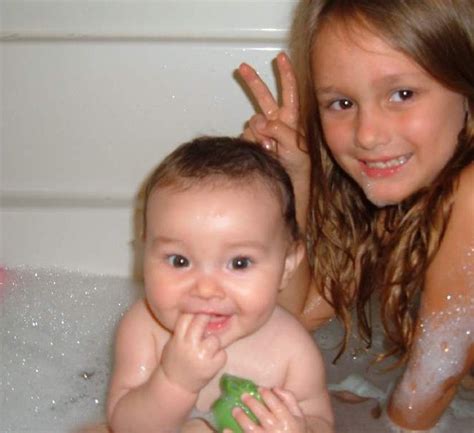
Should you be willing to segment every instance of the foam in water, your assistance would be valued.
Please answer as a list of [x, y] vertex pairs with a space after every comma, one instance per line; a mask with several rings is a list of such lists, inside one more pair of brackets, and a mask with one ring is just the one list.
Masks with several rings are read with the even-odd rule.
[[111, 365], [112, 342], [114, 329], [123, 312], [137, 296], [138, 288], [131, 281], [113, 277], [95, 276], [55, 270], [35, 270], [26, 268], [6, 269], [0, 324], [1, 334], [0, 386], [2, 397], [0, 423], [0, 432], [5, 433], [34, 432], [65, 433], [82, 424], [103, 419], [104, 404]]

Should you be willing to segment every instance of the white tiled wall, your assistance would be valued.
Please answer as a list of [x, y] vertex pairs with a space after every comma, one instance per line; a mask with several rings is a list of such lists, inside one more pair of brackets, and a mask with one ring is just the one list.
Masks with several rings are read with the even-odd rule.
[[199, 134], [239, 134], [245, 121], [253, 111], [252, 105], [234, 76], [235, 69], [242, 61], [251, 62], [274, 89], [274, 81], [271, 60], [283, 48], [295, 1], [192, 0], [154, 1], [132, 0], [113, 1], [59, 0], [0, 0], [1, 38], [0, 53], [1, 95], [1, 264], [11, 265], [56, 266], [92, 272], [126, 275], [131, 272], [133, 257], [132, 238], [133, 198], [147, 173], [176, 145]]

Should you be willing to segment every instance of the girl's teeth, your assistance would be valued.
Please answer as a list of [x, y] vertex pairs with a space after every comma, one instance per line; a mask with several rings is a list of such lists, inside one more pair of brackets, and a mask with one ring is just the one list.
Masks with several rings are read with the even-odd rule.
[[391, 168], [399, 166], [404, 164], [408, 161], [409, 157], [408, 155], [404, 155], [387, 161], [383, 161], [371, 162], [367, 161], [366, 164], [369, 168], [376, 168], [380, 169]]

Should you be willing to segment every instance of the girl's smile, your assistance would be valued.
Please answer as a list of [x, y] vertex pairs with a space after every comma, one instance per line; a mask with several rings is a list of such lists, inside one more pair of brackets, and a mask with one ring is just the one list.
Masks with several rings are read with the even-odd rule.
[[387, 177], [391, 176], [400, 172], [403, 168], [409, 161], [413, 153], [408, 153], [400, 156], [388, 158], [383, 158], [376, 160], [360, 160], [363, 172], [367, 177], [372, 178], [378, 178]]
[[342, 169], [356, 181], [369, 199], [378, 206], [398, 203], [432, 182], [444, 167], [454, 153], [465, 118], [465, 98], [440, 84], [412, 59], [366, 29], [355, 24], [349, 27], [343, 27], [336, 21], [330, 21], [321, 27], [315, 41], [313, 53], [313, 74], [322, 127], [326, 142], [333, 156]]

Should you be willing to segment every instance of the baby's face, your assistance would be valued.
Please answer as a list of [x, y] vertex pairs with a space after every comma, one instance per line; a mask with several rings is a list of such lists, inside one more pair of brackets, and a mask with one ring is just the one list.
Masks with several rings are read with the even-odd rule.
[[217, 335], [224, 347], [237, 340], [252, 333], [265, 323], [272, 313], [285, 271], [290, 267], [294, 258], [280, 203], [275, 193], [259, 182], [252, 181], [247, 185], [217, 186], [208, 184], [194, 186], [186, 190], [179, 190], [172, 188], [158, 188], [151, 194], [148, 204], [144, 264], [145, 287], [148, 302], [153, 313], [163, 326], [172, 331], [181, 314], [205, 314], [210, 317], [205, 333]]

